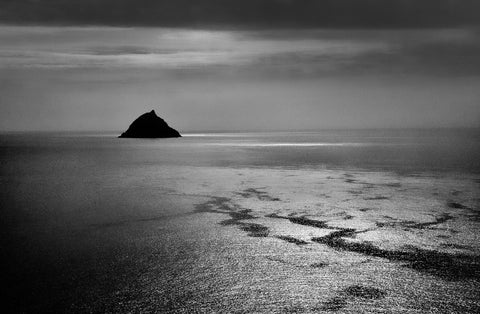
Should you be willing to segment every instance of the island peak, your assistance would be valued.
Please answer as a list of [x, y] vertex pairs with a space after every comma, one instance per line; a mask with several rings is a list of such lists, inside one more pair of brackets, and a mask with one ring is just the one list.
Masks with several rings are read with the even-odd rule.
[[133, 121], [127, 130], [118, 137], [123, 138], [172, 138], [181, 137], [180, 133], [176, 130], [172, 128], [161, 118], [156, 114], [154, 110], [143, 114]]

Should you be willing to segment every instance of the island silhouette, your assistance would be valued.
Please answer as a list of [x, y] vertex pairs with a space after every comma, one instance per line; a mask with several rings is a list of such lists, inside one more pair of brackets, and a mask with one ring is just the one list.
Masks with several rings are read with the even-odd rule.
[[118, 137], [121, 138], [176, 138], [181, 137], [180, 133], [176, 130], [172, 128], [161, 118], [156, 114], [154, 110], [143, 114], [133, 121], [127, 130]]

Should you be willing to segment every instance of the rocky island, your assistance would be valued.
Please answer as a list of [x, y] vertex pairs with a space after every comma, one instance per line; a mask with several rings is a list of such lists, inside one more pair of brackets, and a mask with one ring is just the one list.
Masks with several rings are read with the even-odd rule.
[[123, 133], [118, 137], [123, 138], [174, 138], [181, 137], [180, 133], [176, 130], [170, 127], [163, 119], [156, 115], [155, 111], [153, 110], [138, 117], [129, 127], [126, 132]]

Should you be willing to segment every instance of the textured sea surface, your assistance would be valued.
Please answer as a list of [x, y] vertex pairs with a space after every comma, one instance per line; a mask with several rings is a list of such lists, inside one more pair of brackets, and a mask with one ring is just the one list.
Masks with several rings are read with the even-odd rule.
[[0, 185], [2, 276], [2, 291], [12, 312], [211, 313], [478, 313], [480, 308], [480, 134], [478, 130], [339, 130], [318, 132], [228, 133], [187, 134], [180, 139], [117, 139], [114, 134], [16, 133], [0, 135]]

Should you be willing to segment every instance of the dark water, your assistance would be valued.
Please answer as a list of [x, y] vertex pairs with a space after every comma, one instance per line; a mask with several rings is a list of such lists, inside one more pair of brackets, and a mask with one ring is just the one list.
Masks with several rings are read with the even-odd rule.
[[47, 166], [57, 161], [63, 167], [65, 162], [75, 163], [74, 169], [93, 166], [104, 170], [107, 162], [113, 166], [117, 163], [156, 163], [167, 165], [249, 167], [256, 166], [345, 168], [352, 167], [367, 169], [408, 171], [454, 171], [476, 173], [480, 172], [480, 129], [422, 130], [410, 130], [341, 130], [314, 132], [231, 133], [205, 133], [187, 134], [181, 139], [117, 139], [115, 134], [95, 134], [83, 133], [5, 134], [0, 136], [1, 158], [6, 162], [23, 161], [22, 168], [35, 166], [35, 162], [44, 162]]
[[[155, 306], [162, 305], [162, 309], [182, 309], [182, 303], [189, 304], [186, 308], [195, 308], [195, 300], [209, 297], [200, 295], [200, 290], [211, 291], [216, 282], [201, 275], [216, 271], [214, 260], [218, 250], [232, 245], [221, 234], [210, 234], [201, 218], [191, 218], [196, 204], [205, 200], [201, 195], [180, 197], [167, 191], [181, 192], [189, 174], [181, 173], [181, 179], [167, 170], [185, 167], [255, 169], [273, 168], [288, 169], [357, 169], [369, 171], [384, 171], [402, 174], [429, 173], [452, 173], [458, 176], [480, 174], [480, 132], [476, 130], [377, 130], [267, 133], [205, 134], [186, 134], [185, 138], [152, 140], [117, 139], [114, 134], [77, 134], [29, 133], [0, 135], [1, 243], [4, 276], [2, 287], [14, 311], [41, 312], [45, 311], [102, 312], [160, 310]], [[240, 252], [247, 244], [238, 242]], [[206, 312], [209, 308], [208, 302], [201, 305]], [[212, 306], [223, 307], [217, 301]], [[236, 264], [223, 264], [226, 268]], [[192, 274], [192, 267], [198, 267]]]

